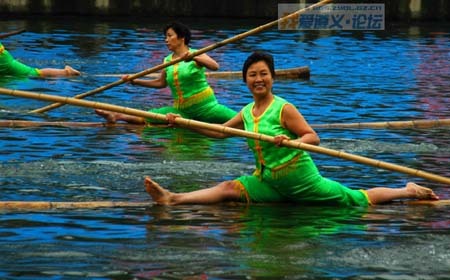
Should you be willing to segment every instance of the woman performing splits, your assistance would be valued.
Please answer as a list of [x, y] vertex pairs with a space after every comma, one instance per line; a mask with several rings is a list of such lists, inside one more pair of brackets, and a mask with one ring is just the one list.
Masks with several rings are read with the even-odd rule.
[[[256, 170], [253, 175], [242, 176], [234, 180], [222, 182], [213, 187], [185, 193], [174, 193], [162, 187], [149, 177], [145, 178], [145, 184], [146, 190], [156, 203], [167, 205], [190, 204], [208, 204], [229, 201], [268, 202], [292, 202], [304, 204], [312, 204], [346, 206], [364, 206], [389, 202], [396, 199], [417, 199], [438, 200], [439, 198], [432, 190], [410, 182], [403, 188], [378, 187], [365, 190], [357, 190], [349, 188], [335, 181], [322, 177], [310, 155], [305, 151], [280, 146], [282, 141], [286, 139], [294, 139], [303, 143], [318, 145], [320, 140], [317, 134], [306, 121], [300, 112], [290, 103], [272, 93], [272, 89], [274, 73], [274, 65], [272, 56], [263, 52], [255, 52], [246, 59], [243, 68], [243, 78], [252, 94], [254, 101], [243, 108], [240, 113], [223, 125], [274, 136], [276, 144], [252, 139], [248, 139], [248, 143], [254, 154], [256, 162]], [[217, 138], [225, 138], [231, 136], [224, 133], [201, 129], [194, 129], [205, 135]], [[178, 116], [173, 114], [168, 114], [169, 123], [173, 123]]]
[[[223, 105], [218, 103], [213, 90], [208, 83], [205, 72], [206, 68], [213, 71], [218, 70], [219, 66], [216, 61], [206, 54], [201, 54], [188, 61], [182, 61], [166, 68], [157, 79], [152, 80], [140, 79], [136, 79], [129, 82], [133, 85], [155, 88], [164, 88], [169, 86], [174, 100], [173, 106], [170, 106], [149, 110], [150, 112], [162, 114], [173, 113], [178, 114], [184, 117], [212, 123], [223, 123], [229, 120], [237, 114], [237, 112]], [[178, 22], [175, 22], [166, 26], [163, 30], [167, 47], [172, 53], [164, 59], [164, 63], [181, 57], [186, 58], [190, 53], [196, 50], [189, 48], [191, 33], [188, 27]], [[132, 116], [125, 114], [101, 110], [96, 110], [96, 113], [104, 117], [110, 123], [114, 123], [118, 121], [123, 121], [136, 124], [155, 123], [160, 123], [161, 121]], [[128, 74], [121, 78], [128, 81]]]

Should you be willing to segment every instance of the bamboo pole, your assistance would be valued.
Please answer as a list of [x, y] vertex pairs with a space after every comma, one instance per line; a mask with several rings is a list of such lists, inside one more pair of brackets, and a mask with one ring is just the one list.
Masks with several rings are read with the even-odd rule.
[[[88, 209], [111, 208], [145, 208], [150, 207], [154, 204], [151, 202], [137, 202], [115, 201], [97, 201], [75, 202], [60, 202], [38, 201], [0, 201], [0, 211], [39, 211], [65, 209]], [[424, 206], [441, 207], [450, 205], [450, 200], [404, 200], [400, 201], [394, 201], [388, 204], [394, 204], [398, 203], [411, 206]]]
[[347, 123], [317, 124], [311, 125], [315, 128], [339, 129], [342, 128], [357, 129], [366, 128], [381, 129], [385, 128], [392, 129], [419, 128], [418, 129], [438, 127], [446, 126], [450, 126], [450, 119], [433, 119], [431, 120], [420, 120], [400, 121], [374, 122]]
[[16, 35], [22, 33], [26, 31], [25, 29], [19, 29], [17, 30], [1, 34], [0, 35], [0, 39], [1, 39], [11, 36]]
[[[364, 129], [362, 128], [381, 129], [387, 128], [390, 129], [405, 129], [409, 128], [420, 129], [450, 126], [450, 119], [434, 119], [430, 120], [419, 120], [399, 121], [377, 122], [343, 123], [317, 124], [311, 124], [312, 127], [317, 129], [340, 129], [344, 128], [353, 129]], [[143, 125], [124, 123], [85, 122], [77, 122], [55, 121], [36, 121], [14, 120], [0, 120], [0, 127], [16, 128], [37, 127], [51, 126], [62, 127], [119, 127], [136, 128], [143, 127]], [[151, 126], [157, 126], [156, 124]]]
[[[275, 79], [309, 79], [310, 75], [310, 68], [307, 66], [300, 67], [291, 68], [283, 69], [275, 69]], [[242, 71], [218, 71], [216, 72], [207, 72], [205, 73], [208, 78], [214, 78], [218, 79], [223, 78], [223, 79], [242, 78]], [[132, 75], [130, 74], [97, 74], [96, 77], [121, 77], [125, 75]], [[150, 78], [155, 78], [159, 76], [159, 73], [152, 73], [144, 76]]]
[[60, 127], [67, 127], [71, 128], [76, 127], [93, 127], [91, 128], [100, 127], [116, 127], [137, 128], [141, 128], [145, 126], [143, 125], [124, 123], [115, 123], [93, 122], [75, 122], [53, 121], [36, 121], [14, 120], [0, 120], [0, 127], [18, 128], [41, 127], [49, 126]]
[[[361, 156], [340, 151], [290, 140], [282, 141], [283, 146], [289, 147], [336, 157], [379, 168], [402, 173], [450, 185], [450, 178], [445, 177], [424, 171], [394, 164]], [[167, 119], [165, 115], [144, 111], [127, 107], [119, 106], [105, 103], [88, 101], [74, 98], [23, 91], [0, 88], [0, 94], [9, 95], [19, 97], [56, 102], [78, 106], [106, 110], [146, 118], [150, 118], [158, 120], [166, 121]], [[232, 128], [217, 124], [213, 124], [182, 118], [176, 118], [175, 123], [182, 126], [207, 129], [222, 132], [233, 136], [237, 136], [265, 141], [274, 143], [274, 137], [262, 134]]]
[[[325, 5], [333, 0], [323, 0], [319, 2], [299, 10], [286, 16], [237, 35], [219, 42], [215, 43], [191, 53], [187, 58], [180, 57], [159, 65], [129, 76], [127, 80], [120, 79], [116, 81], [78, 95], [74, 96], [74, 98], [79, 99], [96, 94], [103, 91], [119, 85], [131, 80], [156, 72], [171, 65], [173, 65], [182, 61], [191, 59], [196, 56], [226, 45], [237, 41], [252, 35], [259, 33], [275, 26], [280, 22], [288, 20], [313, 9]], [[57, 108], [65, 104], [59, 103], [55, 103], [44, 107], [33, 110], [30, 113], [41, 113]]]
[[415, 206], [419, 205], [424, 206], [449, 206], [450, 204], [450, 200], [406, 200], [400, 202], [403, 204]]
[[0, 201], [0, 210], [39, 210], [62, 209], [85, 209], [108, 208], [130, 208], [147, 207], [153, 204], [150, 202], [135, 202], [113, 201], [97, 201], [75, 202], [61, 202], [39, 201]]

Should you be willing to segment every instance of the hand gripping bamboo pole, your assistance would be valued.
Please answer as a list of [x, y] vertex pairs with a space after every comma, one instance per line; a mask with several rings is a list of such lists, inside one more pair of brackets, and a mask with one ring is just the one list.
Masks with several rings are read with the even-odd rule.
[[[185, 59], [189, 60], [196, 56], [218, 48], [266, 30], [276, 25], [280, 22], [288, 20], [313, 9], [325, 5], [333, 0], [324, 0], [299, 10], [291, 14], [255, 28], [219, 42], [215, 43], [191, 53], [189, 57], [185, 58], [181, 57], [159, 65], [129, 76], [127, 81], [122, 79], [75, 96], [74, 98], [80, 99], [103, 91], [119, 85], [131, 80], [150, 74], [180, 62]], [[44, 107], [33, 110], [29, 113], [42, 113], [52, 109], [65, 105], [61, 103], [55, 103]]]
[[[322, 147], [299, 142], [286, 140], [282, 144], [284, 146], [327, 155], [348, 160], [367, 165], [379, 168], [398, 172], [450, 185], [450, 178], [445, 177], [424, 171], [369, 158], [340, 151]], [[23, 91], [0, 88], [0, 94], [56, 102], [78, 106], [105, 110], [147, 118], [151, 118], [164, 121], [167, 120], [165, 115], [144, 111], [127, 107], [119, 106], [105, 103], [88, 101], [74, 98]], [[230, 135], [261, 140], [274, 143], [274, 137], [262, 134], [232, 128], [217, 124], [213, 124], [182, 118], [176, 118], [176, 124], [187, 127], [201, 128], [226, 133]]]

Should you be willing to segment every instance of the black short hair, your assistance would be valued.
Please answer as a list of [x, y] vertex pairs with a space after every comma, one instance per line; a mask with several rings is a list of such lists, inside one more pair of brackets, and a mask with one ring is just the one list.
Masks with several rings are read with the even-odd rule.
[[172, 28], [179, 38], [184, 38], [185, 44], [188, 46], [191, 38], [191, 32], [189, 28], [189, 27], [184, 24], [175, 21], [169, 24], [164, 27], [163, 32], [164, 36], [165, 36], [168, 29]]
[[274, 60], [272, 55], [266, 52], [262, 51], [255, 51], [248, 57], [244, 63], [242, 73], [243, 77], [243, 81], [246, 82], [246, 75], [249, 67], [253, 64], [260, 61], [264, 61], [267, 65], [269, 69], [272, 76], [273, 77], [275, 77]]

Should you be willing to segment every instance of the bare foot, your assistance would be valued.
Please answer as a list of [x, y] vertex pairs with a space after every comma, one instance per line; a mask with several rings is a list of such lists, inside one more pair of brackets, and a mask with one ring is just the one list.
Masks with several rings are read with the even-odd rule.
[[406, 190], [410, 193], [411, 193], [411, 197], [414, 198], [424, 200], [439, 200], [439, 198], [431, 189], [424, 187], [412, 182], [408, 182], [406, 186]]
[[152, 198], [157, 204], [166, 205], [170, 205], [171, 203], [170, 201], [171, 193], [163, 188], [149, 177], [146, 177], [144, 181], [146, 191]]
[[67, 76], [76, 76], [80, 75], [80, 72], [77, 70], [76, 70], [70, 66], [67, 65], [66, 67], [65, 65], [65, 69], [64, 67], [66, 74], [67, 72]]
[[99, 115], [106, 119], [107, 123], [111, 124], [115, 124], [117, 120], [116, 118], [116, 114], [117, 113], [108, 111], [97, 109], [94, 111]]

